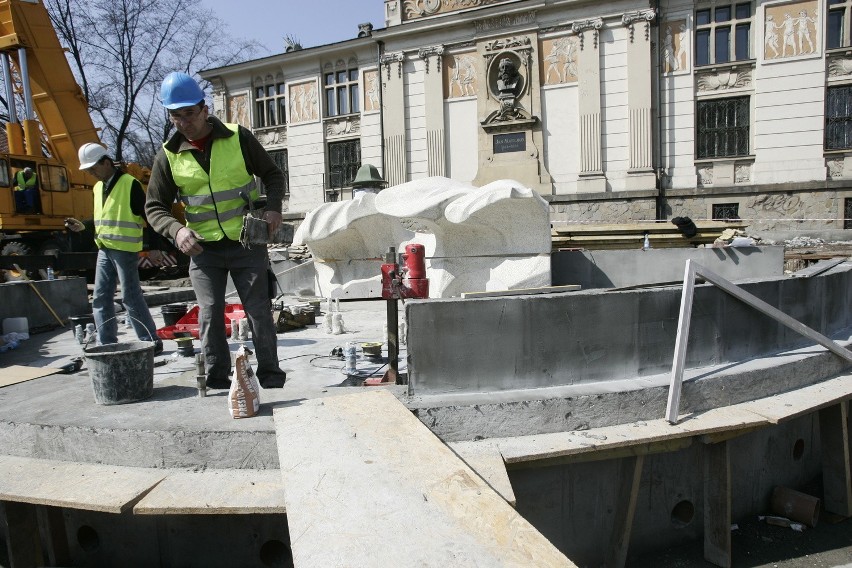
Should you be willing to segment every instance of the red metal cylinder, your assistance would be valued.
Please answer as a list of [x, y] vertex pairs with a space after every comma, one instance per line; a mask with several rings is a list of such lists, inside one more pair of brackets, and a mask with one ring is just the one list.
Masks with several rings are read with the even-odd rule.
[[406, 270], [406, 277], [410, 279], [426, 279], [425, 254], [425, 247], [420, 244], [409, 244], [404, 247], [403, 260]]
[[398, 265], [390, 263], [381, 264], [381, 267], [382, 299], [392, 299], [396, 297], [394, 289], [394, 283], [393, 281], [396, 277], [398, 273]]

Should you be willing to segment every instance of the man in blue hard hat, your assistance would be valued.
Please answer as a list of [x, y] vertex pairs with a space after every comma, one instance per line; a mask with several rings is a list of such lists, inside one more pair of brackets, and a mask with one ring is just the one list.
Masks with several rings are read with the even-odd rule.
[[[177, 131], [162, 147], [155, 158], [148, 187], [145, 211], [149, 223], [155, 231], [174, 240], [179, 250], [191, 257], [189, 273], [200, 309], [200, 334], [209, 388], [226, 388], [230, 387], [231, 361], [225, 329], [225, 292], [229, 273], [236, 288], [249, 322], [258, 365], [256, 374], [263, 388], [282, 387], [287, 376], [278, 364], [277, 339], [268, 292], [268, 256], [265, 244], [245, 247], [239, 241], [244, 216], [248, 210], [248, 202], [259, 197], [255, 176], [261, 179], [267, 191], [267, 202], [261, 218], [269, 224], [269, 235], [273, 235], [282, 222], [281, 207], [286, 178], [256, 138], [245, 127], [224, 123], [210, 115], [203, 91], [194, 79], [185, 73], [173, 72], [166, 77], [161, 86], [160, 99]], [[186, 226], [173, 216], [171, 205], [176, 198], [185, 205]]]

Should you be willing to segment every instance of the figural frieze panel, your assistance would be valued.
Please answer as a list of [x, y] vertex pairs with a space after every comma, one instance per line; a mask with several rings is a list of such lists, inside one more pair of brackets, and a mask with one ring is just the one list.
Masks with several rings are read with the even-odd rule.
[[566, 83], [574, 83], [578, 81], [577, 58], [579, 47], [579, 38], [575, 36], [564, 36], [540, 41], [541, 60], [540, 64], [542, 85], [554, 85]]
[[381, 87], [380, 76], [378, 69], [371, 69], [373, 70], [364, 71], [363, 75], [364, 91], [364, 112], [368, 113], [380, 111], [380, 91]]
[[664, 30], [663, 45], [663, 73], [671, 73], [689, 71], [690, 59], [689, 53], [690, 37], [686, 20], [667, 21], [663, 25]]
[[307, 81], [307, 82], [292, 84], [289, 87], [289, 100], [290, 118], [289, 123], [294, 124], [317, 121], [319, 117], [317, 86], [316, 81]]
[[821, 42], [820, 31], [823, 25], [820, 19], [818, 4], [817, 0], [810, 0], [803, 2], [783, 3], [765, 6], [764, 27], [764, 42], [763, 57], [767, 61], [806, 57], [819, 54]]
[[444, 55], [444, 96], [448, 99], [476, 96], [478, 92], [479, 82], [477, 68], [477, 56], [475, 52]]
[[472, 8], [496, 4], [505, 2], [508, 0], [403, 0], [403, 21], [408, 21], [439, 14], [444, 14]]
[[228, 97], [228, 119], [232, 122], [250, 129], [250, 122], [248, 112], [248, 98], [246, 94], [241, 94]]

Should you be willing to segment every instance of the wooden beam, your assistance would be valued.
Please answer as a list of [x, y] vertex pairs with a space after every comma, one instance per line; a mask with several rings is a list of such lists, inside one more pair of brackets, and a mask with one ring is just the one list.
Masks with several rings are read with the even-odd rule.
[[729, 568], [731, 564], [731, 479], [728, 442], [704, 446], [703, 459], [704, 495], [704, 559], [723, 568]]
[[65, 526], [63, 513], [61, 508], [45, 506], [36, 506], [36, 510], [39, 532], [41, 536], [41, 547], [47, 561], [47, 566], [69, 566], [72, 562]]
[[38, 528], [34, 505], [5, 501], [0, 501], [0, 522], [5, 528], [7, 552], [9, 560], [10, 568], [33, 568], [44, 565], [41, 556], [39, 544]]
[[636, 506], [644, 461], [644, 456], [640, 455], [635, 457], [622, 459], [619, 464], [619, 484], [616, 502], [615, 519], [607, 560], [605, 566], [612, 568], [625, 567]]
[[823, 506], [826, 511], [846, 517], [852, 516], [852, 475], [850, 475], [850, 458], [848, 420], [848, 403], [844, 402], [819, 410], [820, 435], [823, 473]]

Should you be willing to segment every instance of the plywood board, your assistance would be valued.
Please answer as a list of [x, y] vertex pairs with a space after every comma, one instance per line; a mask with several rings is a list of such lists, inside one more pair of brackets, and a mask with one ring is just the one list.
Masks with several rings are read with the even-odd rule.
[[574, 456], [622, 447], [652, 444], [705, 434], [751, 428], [768, 425], [768, 420], [737, 405], [715, 409], [691, 416], [682, 416], [678, 424], [671, 424], [664, 419], [637, 422], [587, 430], [508, 438], [491, 439], [497, 443], [507, 464], [570, 456]]
[[286, 503], [294, 566], [357, 567], [421, 566], [486, 567], [508, 566], [549, 567], [575, 566], [387, 391], [370, 391], [356, 394], [312, 400], [293, 407], [276, 408], [274, 414], [281, 472], [286, 490]]
[[495, 443], [486, 440], [481, 442], [456, 442], [448, 444], [455, 453], [510, 504], [515, 507], [516, 500], [501, 453]]
[[0, 388], [11, 385], [27, 381], [49, 375], [62, 372], [61, 369], [46, 367], [35, 367], [16, 365], [11, 365], [0, 370]]
[[9, 456], [0, 456], [0, 500], [113, 513], [120, 513], [128, 508], [168, 474], [163, 470], [47, 460]]
[[181, 471], [171, 473], [133, 507], [134, 514], [266, 514], [285, 513], [284, 492], [280, 471], [276, 470], [207, 470], [198, 472]]
[[852, 397], [852, 375], [847, 374], [792, 391], [742, 404], [745, 408], [754, 413], [765, 417], [774, 424], [795, 418]]

